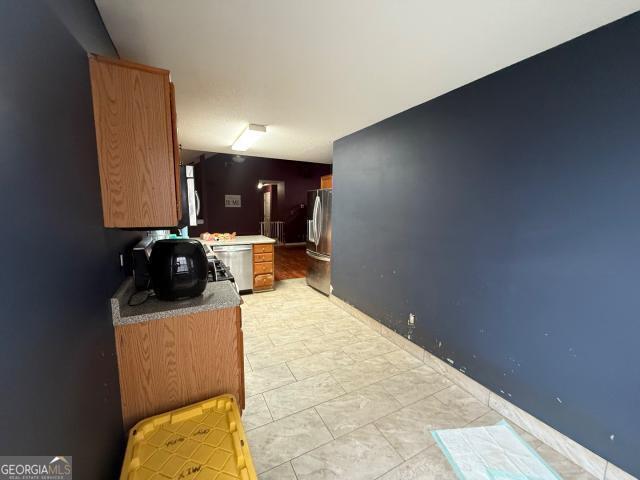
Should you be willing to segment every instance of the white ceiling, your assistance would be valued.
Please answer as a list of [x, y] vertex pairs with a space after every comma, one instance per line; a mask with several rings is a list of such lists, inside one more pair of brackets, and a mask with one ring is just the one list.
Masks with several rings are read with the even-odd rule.
[[121, 57], [171, 70], [176, 87], [179, 139], [185, 149], [215, 152], [230, 152], [230, 146], [248, 123], [266, 124], [268, 131], [247, 153], [252, 155], [319, 162], [331, 162], [332, 141], [640, 9], [639, 0], [190, 0], [99, 0], [95, 1]]

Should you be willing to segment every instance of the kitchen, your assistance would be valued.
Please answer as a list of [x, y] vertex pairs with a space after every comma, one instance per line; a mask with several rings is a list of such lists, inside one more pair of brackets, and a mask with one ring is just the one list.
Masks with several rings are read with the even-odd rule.
[[172, 2], [161, 0], [26, 0], [0, 3], [2, 103], [4, 246], [2, 362], [3, 400], [2, 469], [30, 463], [75, 471], [77, 478], [411, 479], [504, 478], [632, 479], [638, 477], [636, 253], [639, 224], [627, 209], [638, 201], [638, 139], [640, 4], [634, 0], [584, 5], [578, 1], [512, 4], [507, 10], [499, 0], [461, 5], [342, 2]]
[[[133, 277], [126, 279], [111, 299], [124, 429], [130, 431], [142, 430], [142, 423], [146, 419], [224, 394], [234, 395], [239, 413], [245, 409], [245, 349], [252, 350], [252, 340], [244, 341], [241, 294], [258, 295], [275, 289], [276, 241], [283, 243], [289, 228], [275, 237], [204, 232], [191, 240], [187, 231], [192, 227], [209, 227], [204, 219], [200, 219], [201, 201], [196, 186], [196, 168], [192, 165], [183, 165], [178, 144], [175, 89], [167, 70], [91, 54], [89, 60], [104, 221], [106, 227], [150, 229], [133, 249]], [[307, 284], [329, 296], [331, 239], [331, 188], [307, 191], [306, 207], [295, 197], [296, 209], [304, 211], [305, 245], [308, 258]], [[249, 186], [254, 197], [264, 197], [262, 230], [272, 225], [271, 218], [278, 210], [271, 208], [270, 200], [296, 191], [296, 181], [258, 181]], [[225, 205], [240, 216], [251, 217], [242, 201], [243, 195], [225, 195]], [[328, 187], [332, 177], [325, 175], [311, 178], [307, 185]], [[119, 161], [139, 149], [138, 139], [148, 140], [140, 153], [126, 162]], [[249, 144], [242, 146], [244, 132], [231, 149], [246, 150]], [[123, 469], [137, 458], [127, 449]], [[143, 118], [130, 114], [140, 104], [145, 106]], [[198, 166], [218, 160], [215, 155], [211, 158], [201, 157]], [[202, 202], [214, 194], [204, 184]], [[165, 92], [165, 103], [157, 102], [162, 98], [152, 94], [157, 91]], [[230, 180], [224, 188], [239, 188]], [[251, 163], [244, 159], [239, 165], [246, 168]], [[163, 227], [173, 224], [178, 227], [167, 230]], [[123, 177], [137, 182], [120, 182]], [[153, 195], [158, 187], [163, 195]], [[286, 173], [277, 178], [288, 178]]]

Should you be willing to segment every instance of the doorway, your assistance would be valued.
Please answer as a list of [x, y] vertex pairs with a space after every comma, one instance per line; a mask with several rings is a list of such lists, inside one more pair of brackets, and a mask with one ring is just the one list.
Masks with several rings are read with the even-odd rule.
[[264, 223], [270, 223], [271, 219], [272, 205], [272, 187], [273, 186], [269, 185], [264, 188], [263, 197], [263, 214], [262, 218]]
[[275, 239], [277, 245], [285, 244], [285, 227], [284, 223], [280, 217], [280, 206], [285, 205], [284, 201], [285, 195], [285, 181], [260, 179], [258, 183], [258, 189], [260, 193], [262, 206], [262, 217], [260, 221], [260, 233], [268, 237]]

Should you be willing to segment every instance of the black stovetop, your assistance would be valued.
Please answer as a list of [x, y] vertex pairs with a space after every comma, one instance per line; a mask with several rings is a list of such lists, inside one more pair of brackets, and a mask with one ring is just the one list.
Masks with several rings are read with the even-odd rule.
[[208, 277], [208, 281], [211, 282], [223, 281], [228, 280], [234, 282], [234, 278], [229, 268], [220, 260], [214, 256], [212, 257], [208, 257], [209, 268]]

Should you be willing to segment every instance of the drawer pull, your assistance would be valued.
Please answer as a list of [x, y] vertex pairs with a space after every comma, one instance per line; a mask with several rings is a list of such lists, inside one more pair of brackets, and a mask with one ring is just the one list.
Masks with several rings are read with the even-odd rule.
[[269, 244], [258, 244], [254, 245], [254, 254], [267, 253], [272, 253], [273, 251], [273, 245]]
[[255, 255], [254, 253], [254, 262], [269, 262], [273, 261], [273, 254], [271, 253], [264, 253], [260, 254], [256, 253]]
[[269, 274], [262, 274], [260, 275], [256, 275], [254, 279], [254, 287], [261, 287], [272, 286], [273, 282], [273, 275]]
[[254, 274], [258, 275], [259, 274], [273, 273], [273, 266], [271, 262], [263, 262], [261, 263], [255, 263], [254, 266]]

